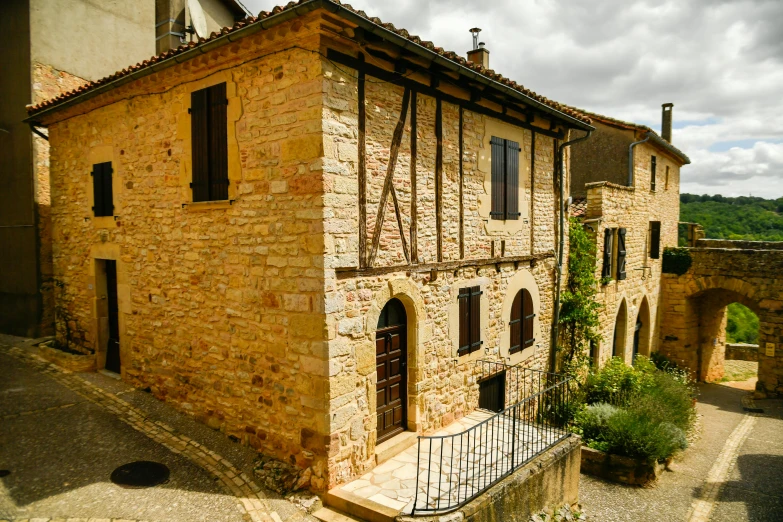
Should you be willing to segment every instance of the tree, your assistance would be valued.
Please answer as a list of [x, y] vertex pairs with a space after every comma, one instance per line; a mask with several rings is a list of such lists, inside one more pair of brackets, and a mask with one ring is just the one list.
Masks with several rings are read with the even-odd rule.
[[589, 347], [591, 342], [596, 343], [600, 342], [601, 336], [599, 332], [599, 313], [602, 306], [595, 298], [598, 288], [598, 282], [596, 278], [596, 243], [577, 219], [571, 219], [569, 225], [569, 243], [568, 278], [561, 299], [561, 307], [559, 323], [559, 349], [563, 371], [581, 382], [586, 376], [589, 365]]

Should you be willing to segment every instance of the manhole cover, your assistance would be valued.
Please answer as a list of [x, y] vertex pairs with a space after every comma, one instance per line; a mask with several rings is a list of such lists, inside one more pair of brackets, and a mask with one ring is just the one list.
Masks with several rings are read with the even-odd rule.
[[10, 471], [6, 469], [0, 469], [0, 478], [6, 477], [6, 476], [10, 475]]
[[137, 488], [152, 487], [166, 482], [169, 478], [170, 472], [166, 465], [149, 461], [137, 461], [120, 466], [112, 472], [110, 479], [114, 483], [124, 487]]

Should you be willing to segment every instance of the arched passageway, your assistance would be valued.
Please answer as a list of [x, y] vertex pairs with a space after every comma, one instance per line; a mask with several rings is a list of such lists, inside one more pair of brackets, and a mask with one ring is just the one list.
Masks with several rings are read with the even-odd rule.
[[650, 346], [651, 316], [649, 304], [647, 297], [645, 296], [642, 301], [636, 319], [634, 331], [633, 346], [633, 358], [640, 354], [649, 357], [650, 355]]
[[625, 299], [623, 299], [617, 313], [613, 337], [612, 357], [620, 357], [625, 361], [627, 330], [627, 307]]

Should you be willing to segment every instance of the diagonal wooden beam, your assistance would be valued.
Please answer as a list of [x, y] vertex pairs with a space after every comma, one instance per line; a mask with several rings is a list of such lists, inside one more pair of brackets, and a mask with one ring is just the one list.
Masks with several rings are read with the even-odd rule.
[[407, 263], [410, 263], [410, 257], [405, 233], [403, 227], [399, 204], [395, 188], [394, 188], [393, 183], [390, 189], [394, 206], [396, 218], [397, 222], [403, 249], [403, 252]]
[[[407, 115], [411, 90], [406, 87], [404, 91], [400, 115], [392, 137], [392, 141], [386, 175], [380, 199], [370, 255], [368, 261], [368, 266], [372, 268], [378, 249], [385, 211], [385, 207], [389, 192], [393, 189], [393, 177], [405, 123]], [[406, 243], [400, 221], [400, 231], [405, 247], [406, 259], [408, 256]], [[395, 211], [399, 216], [399, 208], [396, 196], [396, 193], [393, 197], [395, 207]]]

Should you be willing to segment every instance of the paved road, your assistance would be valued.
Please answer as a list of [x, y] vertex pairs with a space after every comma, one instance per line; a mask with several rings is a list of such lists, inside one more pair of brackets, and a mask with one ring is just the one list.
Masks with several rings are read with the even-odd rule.
[[[758, 405], [765, 408], [767, 413], [752, 419], [742, 410], [741, 399], [748, 392], [720, 385], [701, 385], [697, 411], [700, 416], [701, 436], [674, 464], [672, 472], [665, 472], [654, 488], [635, 488], [607, 482], [587, 475], [580, 476], [580, 500], [591, 520], [604, 522], [625, 521], [642, 522], [711, 520], [718, 522], [766, 522], [783, 521], [783, 420], [779, 414], [781, 401], [757, 401]], [[729, 476], [712, 488], [706, 477], [720, 475], [721, 467]], [[710, 509], [710, 519], [693, 512], [698, 500]], [[737, 442], [738, 451], [723, 451], [730, 441]], [[717, 499], [710, 498], [709, 492], [717, 493]], [[742, 427], [750, 429], [746, 435]]]
[[[187, 521], [290, 521], [312, 520], [291, 503], [259, 488], [252, 479], [252, 466], [256, 453], [195, 422], [145, 393], [103, 374], [71, 374], [34, 358], [35, 349], [22, 339], [0, 336], [0, 469], [10, 472], [0, 479], [0, 520], [43, 519], [101, 519]], [[165, 464], [170, 470], [170, 481], [154, 488], [130, 489], [117, 486], [109, 480], [112, 471], [120, 465], [139, 460], [149, 460]]]

